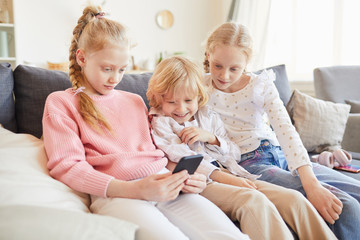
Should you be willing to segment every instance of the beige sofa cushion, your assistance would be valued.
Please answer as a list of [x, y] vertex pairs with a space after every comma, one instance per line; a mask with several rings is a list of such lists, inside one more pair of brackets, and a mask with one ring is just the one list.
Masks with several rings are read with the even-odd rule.
[[0, 239], [10, 239], [43, 240], [96, 240], [100, 239], [113, 240], [131, 240], [135, 239], [135, 232], [138, 227], [134, 224], [111, 217], [75, 211], [45, 207], [25, 205], [14, 205], [12, 206], [0, 207]]
[[90, 214], [88, 208], [90, 199], [88, 195], [74, 191], [64, 184], [52, 178], [49, 174], [47, 167], [47, 159], [42, 140], [39, 139], [29, 134], [16, 134], [0, 127], [0, 239], [56, 240], [59, 239], [75, 240], [86, 239], [110, 239], [127, 240], [134, 239], [137, 225], [118, 219], [110, 217]]
[[350, 106], [346, 104], [334, 103], [317, 99], [302, 93], [295, 89], [287, 106], [287, 109], [295, 127], [301, 138], [306, 149], [310, 152], [320, 152], [326, 149], [329, 149], [341, 146], [341, 144], [350, 110]]
[[49, 174], [47, 166], [47, 158], [43, 144], [43, 141], [29, 134], [16, 134], [4, 128], [0, 128], [0, 164], [1, 168], [0, 175], [0, 187], [1, 191], [0, 198], [0, 206], [5, 205], [34, 205], [58, 208], [88, 212], [88, 207], [90, 203], [90, 199], [88, 195], [74, 191], [64, 184], [52, 178]]

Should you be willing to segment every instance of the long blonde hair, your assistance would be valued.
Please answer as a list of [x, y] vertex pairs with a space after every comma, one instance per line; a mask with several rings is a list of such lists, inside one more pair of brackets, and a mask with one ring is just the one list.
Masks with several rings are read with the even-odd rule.
[[232, 46], [239, 47], [243, 52], [247, 58], [247, 62], [249, 62], [252, 56], [252, 39], [249, 33], [247, 28], [243, 25], [238, 23], [231, 22], [227, 22], [217, 27], [209, 36], [206, 42], [205, 50], [204, 69], [207, 74], [210, 71], [209, 66], [209, 62], [207, 56], [208, 53], [212, 53], [216, 46], [222, 45], [227, 46]]
[[175, 56], [165, 59], [158, 64], [154, 72], [152, 77], [150, 78], [147, 93], [147, 97], [149, 100], [149, 105], [152, 107], [157, 108], [161, 106], [163, 101], [163, 96], [168, 93], [176, 94], [176, 92], [185, 91], [190, 95], [195, 95], [199, 96], [198, 103], [199, 107], [204, 106], [208, 100], [208, 95], [205, 87], [202, 83], [202, 73], [200, 67], [188, 59], [184, 57], [178, 56]]
[[[83, 73], [81, 68], [76, 60], [76, 53], [79, 48], [92, 52], [100, 50], [111, 44], [124, 44], [124, 46], [129, 46], [130, 44], [126, 34], [126, 28], [117, 22], [103, 17], [101, 7], [97, 6], [88, 6], [83, 11], [83, 15], [79, 18], [77, 26], [73, 29], [73, 36], [69, 50], [69, 76], [74, 90], [76, 90], [83, 86], [86, 81], [86, 77]], [[100, 130], [102, 126], [106, 127], [109, 131], [111, 128], [107, 121], [99, 111], [90, 97], [86, 93], [79, 91], [78, 95], [80, 99], [80, 114], [86, 122], [96, 130]]]

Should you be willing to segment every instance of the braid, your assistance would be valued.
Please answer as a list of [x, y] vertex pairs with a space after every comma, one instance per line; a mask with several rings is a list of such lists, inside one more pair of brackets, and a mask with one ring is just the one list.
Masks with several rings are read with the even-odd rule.
[[89, 6], [84, 9], [83, 14], [79, 19], [78, 22], [77, 26], [74, 28], [73, 32], [73, 36], [70, 47], [69, 52], [69, 72], [70, 80], [74, 89], [75, 90], [81, 87], [81, 83], [84, 81], [83, 76], [81, 73], [81, 67], [77, 64], [76, 57], [76, 52], [78, 48], [78, 43], [83, 30], [88, 23], [94, 18], [97, 13], [101, 11], [100, 7]]
[[[89, 22], [93, 21], [97, 13], [101, 11], [100, 7], [89, 6], [84, 9], [83, 14], [79, 19], [77, 25], [73, 31], [73, 36], [69, 50], [69, 75], [72, 86], [74, 90], [78, 89], [83, 85], [87, 78], [83, 75], [81, 67], [77, 62], [76, 53], [79, 48], [79, 41], [84, 29]], [[80, 113], [84, 120], [92, 126], [95, 130], [100, 131], [100, 125], [105, 126], [108, 130], [112, 130], [110, 126], [106, 120], [97, 108], [92, 100], [87, 94], [80, 91], [77, 95], [79, 96], [80, 100]]]
[[210, 69], [208, 68], [210, 68], [208, 59], [206, 51], [205, 53], [204, 62], [203, 62], [205, 73], [209, 73], [210, 71]]

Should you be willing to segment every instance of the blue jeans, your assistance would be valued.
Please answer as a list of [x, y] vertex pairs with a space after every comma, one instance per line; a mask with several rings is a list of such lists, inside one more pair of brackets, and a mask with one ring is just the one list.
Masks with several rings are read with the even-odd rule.
[[[338, 220], [334, 224], [329, 226], [333, 231], [337, 238], [342, 239], [359, 239], [360, 233], [360, 181], [345, 175], [332, 169], [319, 164], [313, 163], [313, 170], [317, 178], [323, 186], [329, 190], [341, 200], [343, 204], [343, 208]], [[290, 172], [283, 152], [279, 146], [275, 146], [266, 140], [262, 140], [259, 148], [249, 153], [243, 154], [239, 164], [251, 173], [261, 175], [259, 179], [265, 181], [285, 187], [297, 190], [306, 196], [305, 192], [302, 186], [299, 176], [293, 176]]]

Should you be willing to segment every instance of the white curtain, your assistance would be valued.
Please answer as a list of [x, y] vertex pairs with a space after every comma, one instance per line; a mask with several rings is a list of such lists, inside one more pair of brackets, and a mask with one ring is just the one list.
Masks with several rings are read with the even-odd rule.
[[254, 40], [254, 46], [255, 54], [249, 70], [255, 70], [279, 64], [286, 64], [287, 72], [290, 80], [313, 80], [313, 69], [320, 66], [343, 65], [360, 65], [360, 33], [359, 29], [360, 17], [360, 1], [356, 0], [240, 0], [234, 0], [239, 2], [237, 18], [232, 20], [242, 23], [248, 27]]
[[[266, 48], [264, 44], [267, 40], [268, 36], [269, 18], [270, 14], [271, 0], [233, 0], [231, 8], [229, 14], [229, 21], [235, 21], [240, 23], [246, 26], [249, 30], [254, 42], [254, 55], [252, 60], [249, 65], [247, 70], [252, 70], [259, 69], [264, 65]], [[237, 12], [232, 14], [232, 10]]]

